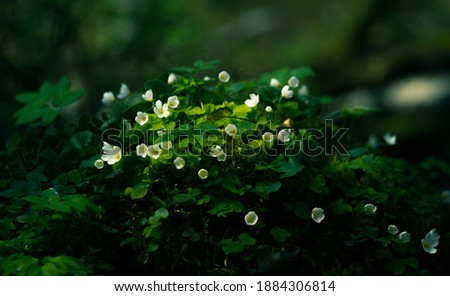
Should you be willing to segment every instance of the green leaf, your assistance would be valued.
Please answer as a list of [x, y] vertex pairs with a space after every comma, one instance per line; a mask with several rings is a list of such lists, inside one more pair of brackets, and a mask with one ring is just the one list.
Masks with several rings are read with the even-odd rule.
[[332, 206], [332, 211], [337, 214], [343, 214], [347, 212], [352, 212], [352, 207], [342, 199], [339, 199], [336, 201], [329, 204]]
[[409, 257], [403, 260], [405, 264], [410, 266], [411, 267], [415, 269], [418, 269], [420, 265], [419, 261], [415, 258], [413, 257]]
[[30, 196], [26, 196], [22, 198], [24, 200], [31, 203], [36, 204], [46, 205], [48, 204], [48, 200], [45, 198], [38, 196], [32, 195]]
[[74, 169], [67, 173], [67, 175], [68, 181], [74, 184], [77, 184], [81, 182], [82, 177], [80, 171], [78, 169]]
[[190, 194], [184, 193], [180, 193], [182, 194], [178, 194], [174, 196], [173, 201], [175, 203], [182, 203], [188, 201], [192, 199], [192, 196]]
[[230, 207], [233, 211], [238, 213], [241, 212], [242, 212], [243, 207], [242, 203], [238, 202], [233, 202], [230, 206]]
[[61, 270], [54, 264], [50, 262], [41, 267], [42, 275], [46, 276], [50, 276], [61, 275]]
[[204, 204], [209, 202], [211, 198], [211, 195], [206, 194], [201, 197], [202, 198], [197, 199], [197, 203], [195, 204], [199, 205]]
[[165, 219], [169, 216], [169, 212], [165, 208], [161, 208], [157, 210], [154, 215], [155, 218], [161, 218]]
[[54, 203], [48, 206], [48, 210], [49, 209], [59, 212], [67, 213], [71, 213], [72, 211], [71, 207], [67, 204], [62, 202], [57, 202], [59, 203]]
[[271, 103], [273, 99], [281, 97], [280, 96], [280, 90], [277, 88], [276, 88], [269, 86], [261, 86], [263, 87], [259, 87], [257, 93], [259, 94], [260, 98], [265, 100], [266, 102]]
[[19, 143], [20, 144], [22, 139], [21, 134], [17, 131], [15, 131], [9, 139], [6, 144], [7, 151], [10, 152], [11, 152], [19, 147]]
[[357, 188], [353, 188], [345, 193], [347, 194], [347, 195], [351, 197], [357, 197], [362, 195], [367, 192], [365, 188], [361, 188], [355, 187]]
[[228, 239], [221, 241], [218, 246], [222, 246], [222, 249], [223, 251], [226, 255], [234, 253], [241, 253], [244, 249], [244, 245], [237, 243], [233, 243], [232, 239]]
[[310, 181], [307, 184], [308, 188], [312, 190], [314, 192], [319, 193], [328, 192], [328, 188], [326, 185], [325, 179], [321, 175], [317, 175], [313, 177], [312, 177]]
[[40, 97], [38, 93], [31, 92], [29, 93], [23, 93], [16, 96], [16, 99], [18, 102], [26, 104], [27, 103], [34, 103], [40, 100]]
[[16, 112], [14, 116], [17, 117], [15, 124], [16, 125], [26, 124], [34, 121], [41, 117], [44, 113], [45, 111], [46, 110], [41, 107], [36, 105], [31, 106], [27, 105], [21, 109]]
[[281, 178], [285, 178], [290, 177], [295, 175], [303, 170], [305, 166], [299, 163], [295, 162], [289, 162], [282, 164], [279, 168], [279, 172], [284, 173], [279, 177]]
[[56, 119], [60, 113], [60, 107], [68, 105], [79, 99], [83, 95], [84, 91], [82, 89], [72, 92], [69, 91], [70, 87], [70, 81], [67, 77], [63, 77], [55, 86], [47, 82], [46, 82], [40, 86], [39, 93], [26, 93], [16, 96], [16, 100], [26, 105], [15, 113], [16, 120], [15, 124], [17, 125], [29, 123], [41, 118], [43, 122], [50, 123]]
[[0, 196], [9, 198], [14, 197], [18, 197], [22, 195], [22, 191], [21, 190], [13, 189], [9, 189], [0, 192]]
[[133, 192], [133, 188], [131, 187], [127, 187], [124, 192], [125, 195], [129, 195]]
[[144, 237], [146, 238], [150, 237], [152, 233], [154, 228], [152, 226], [148, 226], [144, 228], [143, 233]]
[[44, 122], [49, 123], [53, 122], [60, 113], [60, 109], [58, 108], [47, 108], [43, 113], [43, 114], [42, 118]]
[[274, 237], [276, 241], [280, 242], [284, 242], [288, 238], [291, 236], [291, 233], [288, 231], [277, 226], [274, 227], [273, 226], [270, 232]]
[[39, 183], [47, 181], [47, 177], [41, 173], [35, 172], [29, 172], [31, 173], [27, 174], [27, 179], [30, 183], [31, 182]]
[[56, 106], [66, 106], [71, 104], [76, 101], [83, 95], [84, 95], [84, 91], [83, 89], [79, 89], [74, 91], [70, 91], [71, 86], [71, 82], [67, 76], [65, 76], [60, 79], [60, 81], [55, 85], [54, 90], [54, 95], [52, 99], [52, 103]]
[[260, 196], [264, 198], [268, 198], [269, 194], [278, 191], [281, 187], [281, 182], [278, 181], [273, 183], [269, 182], [260, 182], [256, 183], [255, 188], [251, 190], [253, 192]]
[[77, 101], [85, 94], [85, 90], [83, 89], [79, 89], [74, 91], [69, 92], [64, 96], [60, 105], [58, 106], [67, 106]]
[[365, 154], [352, 160], [348, 165], [348, 167], [355, 170], [360, 169], [366, 172], [370, 173], [374, 173], [377, 169], [378, 164], [379, 162], [379, 158], [375, 157], [371, 154]]
[[201, 238], [201, 233], [195, 231], [191, 229], [188, 229], [182, 233], [183, 237], [187, 237], [192, 241], [199, 241]]
[[218, 245], [223, 247], [222, 248], [222, 249], [226, 255], [231, 254], [237, 254], [242, 252], [246, 246], [250, 246], [255, 244], [256, 240], [248, 234], [247, 233], [243, 233], [239, 235], [238, 240], [234, 241], [231, 239], [226, 239], [221, 241]]
[[[238, 189], [237, 185], [241, 185], [241, 182], [237, 176], [230, 176], [221, 178], [220, 179], [219, 183], [221, 184], [223, 188], [233, 193], [240, 194], [238, 195], [243, 195], [247, 190], [251, 188], [251, 185], [245, 185], [239, 188]], [[213, 175], [212, 173], [211, 176]]]
[[67, 76], [63, 76], [58, 82], [55, 86], [55, 89], [62, 93], [69, 91], [71, 87], [71, 83], [69, 78]]
[[52, 84], [48, 82], [46, 82], [42, 84], [39, 90], [39, 94], [41, 95], [41, 99], [42, 99], [48, 102], [51, 100], [54, 94], [54, 89]]
[[191, 107], [185, 110], [184, 112], [188, 115], [200, 115], [205, 113], [206, 111], [206, 110], [202, 108], [195, 106], [197, 107]]
[[155, 242], [150, 242], [148, 246], [144, 251], [145, 253], [149, 253], [154, 252], [159, 249], [159, 244]]
[[252, 108], [251, 108], [244, 104], [236, 106], [233, 110], [233, 114], [238, 117], [242, 118], [246, 118], [248, 113], [252, 112]]
[[391, 271], [396, 275], [400, 275], [404, 273], [406, 268], [405, 265], [404, 261], [400, 259], [392, 259], [387, 263], [386, 268]]
[[134, 237], [130, 237], [128, 238], [127, 238], [121, 241], [120, 246], [121, 247], [123, 247], [125, 245], [136, 242], [137, 240], [138, 239]]
[[30, 275], [34, 274], [35, 275], [39, 275], [40, 269], [38, 263], [38, 259], [30, 256], [27, 256], [15, 254], [10, 256], [1, 264], [2, 270], [2, 275]]
[[44, 199], [45, 198], [50, 202], [54, 201], [58, 199], [59, 199], [59, 194], [56, 190], [52, 189], [47, 189], [43, 191], [42, 190], [41, 195]]
[[71, 137], [70, 142], [73, 148], [78, 151], [82, 151], [88, 147], [94, 145], [94, 138], [95, 140], [94, 134], [90, 131], [82, 131], [75, 134]]
[[88, 212], [88, 210], [96, 211], [97, 207], [83, 194], [75, 194], [71, 195], [67, 195], [63, 197], [64, 202], [72, 208], [78, 213], [81, 213]]
[[243, 233], [239, 235], [239, 241], [245, 244], [246, 245], [254, 245], [256, 242], [256, 240], [251, 236], [247, 233]]
[[243, 204], [239, 202], [226, 200], [227, 201], [222, 201], [214, 205], [212, 209], [208, 211], [209, 214], [216, 215], [219, 217], [226, 217], [227, 214], [232, 212], [236, 212], [238, 213], [242, 212], [243, 206]]
[[146, 188], [133, 188], [133, 192], [132, 190], [130, 197], [134, 200], [143, 198], [147, 195], [148, 189]]
[[[80, 271], [85, 268], [78, 259], [70, 256], [57, 256], [55, 257], [44, 257], [42, 260], [43, 265], [42, 270], [43, 275], [61, 275], [74, 274], [78, 271]], [[87, 274], [82, 271], [80, 275]]]

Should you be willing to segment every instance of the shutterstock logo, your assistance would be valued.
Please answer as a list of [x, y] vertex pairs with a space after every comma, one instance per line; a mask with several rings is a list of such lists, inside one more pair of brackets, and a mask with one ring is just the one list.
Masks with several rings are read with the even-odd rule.
[[293, 156], [301, 154], [312, 157], [323, 155], [349, 155], [341, 141], [348, 132], [349, 128], [335, 128], [334, 124], [332, 119], [326, 119], [322, 129], [313, 129], [315, 128], [297, 130], [286, 128], [273, 129], [270, 121], [262, 124], [260, 129], [239, 128], [239, 123], [231, 124], [221, 129], [206, 125], [196, 125], [195, 121], [183, 124], [177, 123], [174, 129], [161, 128], [156, 130], [151, 128], [147, 129], [133, 129], [129, 121], [122, 121], [122, 129], [106, 129], [101, 136], [102, 141], [121, 149], [123, 155], [130, 154], [134, 151], [152, 151], [160, 149], [172, 151], [173, 155], [178, 156], [194, 155], [199, 157], [203, 154], [218, 158], [219, 161], [237, 154], [243, 157], [253, 157], [262, 153], [272, 157], [282, 154], [289, 156]]

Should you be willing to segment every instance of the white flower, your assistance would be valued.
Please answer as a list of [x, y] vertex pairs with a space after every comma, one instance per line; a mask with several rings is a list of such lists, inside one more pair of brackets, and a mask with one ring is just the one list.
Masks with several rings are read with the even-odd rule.
[[116, 99], [113, 93], [111, 92], [105, 92], [103, 95], [102, 102], [103, 104], [108, 105], [108, 106], [113, 104], [116, 100]]
[[136, 148], [136, 153], [137, 155], [142, 157], [145, 158], [148, 154], [149, 150], [147, 146], [146, 145], [142, 143], [143, 144], [138, 145]]
[[318, 208], [316, 207], [312, 210], [311, 214], [311, 218], [312, 218], [314, 222], [319, 223], [325, 218], [324, 211], [322, 208]]
[[177, 170], [178, 168], [178, 170], [183, 168], [185, 165], [185, 160], [183, 158], [179, 157], [178, 157], [174, 160], [174, 164], [176, 168]]
[[208, 76], [206, 76], [202, 79], [205, 81], [209, 81], [212, 79]]
[[271, 106], [266, 106], [265, 111], [268, 113], [272, 112], [273, 110]]
[[104, 162], [102, 161], [104, 160], [98, 159], [94, 162], [94, 166], [98, 169], [102, 169], [104, 166]]
[[281, 91], [281, 97], [290, 98], [292, 98], [294, 93], [293, 92], [292, 90], [289, 90], [289, 86], [287, 85], [283, 86], [283, 87]]
[[437, 251], [436, 247], [438, 246], [440, 237], [438, 233], [436, 231], [434, 228], [428, 232], [425, 236], [425, 238], [421, 240], [422, 246], [425, 252], [432, 254], [436, 253]]
[[130, 91], [127, 85], [123, 83], [122, 82], [119, 93], [117, 96], [117, 98], [122, 99], [126, 98], [128, 95], [129, 97]]
[[153, 92], [150, 88], [150, 90], [148, 90], [145, 92], [146, 93], [142, 95], [142, 97], [145, 101], [152, 102], [153, 100]]
[[383, 138], [388, 145], [395, 145], [396, 143], [396, 136], [394, 135], [392, 135], [388, 132], [384, 134]]
[[299, 85], [299, 79], [298, 81], [297, 77], [293, 76], [288, 80], [288, 86], [294, 88], [298, 87]]
[[217, 155], [217, 160], [220, 161], [225, 161], [225, 160], [227, 156], [227, 154], [223, 151]]
[[275, 87], [277, 88], [281, 86], [281, 83], [279, 82], [280, 81], [274, 78], [273, 77], [270, 81], [270, 86]]
[[159, 100], [158, 100], [155, 105], [154, 109], [153, 109], [155, 114], [160, 118], [164, 118], [169, 116], [168, 105], [166, 104], [163, 105], [161, 101]]
[[161, 142], [160, 145], [161, 148], [165, 150], [168, 150], [172, 148], [173, 146], [172, 141], [164, 141], [166, 142]]
[[302, 86], [298, 91], [298, 95], [300, 96], [304, 96], [309, 94], [309, 93], [308, 89], [306, 85], [302, 85]]
[[225, 71], [221, 71], [218, 75], [219, 80], [224, 83], [227, 83], [229, 81], [230, 77], [230, 75]]
[[270, 132], [265, 132], [262, 136], [263, 141], [268, 142], [272, 142], [274, 138], [274, 135]]
[[233, 124], [229, 124], [225, 127], [225, 131], [229, 136], [233, 136], [236, 135], [238, 130], [237, 131], [237, 127]]
[[210, 155], [213, 157], [218, 157], [219, 154], [223, 152], [222, 148], [218, 145], [210, 147]]
[[121, 150], [118, 146], [113, 146], [106, 142], [103, 142], [102, 153], [101, 160], [105, 161], [110, 165], [112, 165], [121, 160], [122, 154], [121, 155]]
[[198, 171], [198, 175], [200, 179], [204, 179], [208, 178], [208, 171], [205, 169], [201, 169]]
[[425, 237], [425, 239], [431, 242], [434, 242], [439, 240], [440, 236], [438, 233], [437, 233], [435, 228], [434, 228], [428, 232]]
[[245, 215], [244, 219], [246, 224], [250, 226], [251, 226], [255, 225], [258, 221], [258, 217], [256, 213], [254, 211], [250, 211]]
[[175, 96], [170, 96], [168, 99], [167, 103], [168, 107], [172, 108], [174, 109], [178, 107], [179, 103], [178, 97], [174, 95]]
[[408, 243], [410, 240], [410, 234], [406, 231], [401, 232], [398, 236], [398, 237], [402, 243]]
[[143, 125], [147, 123], [148, 121], [148, 114], [144, 112], [139, 112], [141, 111], [137, 112], [137, 116], [135, 117], [135, 121], [140, 125], [142, 126]]
[[395, 225], [389, 225], [387, 229], [389, 233], [394, 235], [398, 233], [398, 231], [399, 231], [397, 226]]
[[286, 142], [290, 141], [290, 134], [288, 130], [284, 129], [279, 132], [277, 138], [278, 136], [278, 139], [282, 142]]
[[256, 106], [259, 102], [259, 95], [251, 93], [252, 94], [249, 94], [250, 99], [248, 99], [245, 101], [245, 105], [246, 105], [251, 108]]
[[157, 159], [162, 153], [162, 151], [158, 144], [154, 144], [156, 145], [152, 145], [148, 146], [148, 155], [155, 159]]
[[368, 205], [367, 203], [364, 207], [364, 211], [367, 213], [375, 213], [377, 211], [377, 207], [374, 205], [370, 203]]
[[171, 85], [177, 82], [177, 77], [174, 73], [170, 73], [168, 77], [168, 84]]

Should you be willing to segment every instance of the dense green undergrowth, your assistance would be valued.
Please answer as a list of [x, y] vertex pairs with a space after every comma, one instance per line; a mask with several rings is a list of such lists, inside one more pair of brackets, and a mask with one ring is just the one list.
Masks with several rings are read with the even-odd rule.
[[332, 98], [310, 95], [300, 82], [313, 75], [309, 68], [282, 69], [253, 80], [235, 81], [225, 72], [216, 71], [214, 62], [199, 61], [192, 67], [175, 67], [154, 80], [147, 81], [141, 92], [130, 92], [124, 84], [119, 94], [105, 93], [103, 99], [106, 109], [101, 115], [83, 114], [76, 125], [61, 117], [61, 110], [83, 96], [83, 90], [72, 91], [69, 79], [63, 78], [56, 84], [45, 83], [38, 92], [18, 95], [17, 100], [25, 105], [16, 114], [16, 123], [23, 132], [16, 132], [1, 153], [0, 204], [0, 275], [235, 275], [258, 274], [323, 275], [423, 275], [448, 273], [448, 212], [446, 187], [450, 171], [446, 163], [430, 158], [417, 165], [383, 155], [383, 150], [396, 143], [395, 137], [387, 135], [368, 142], [352, 137], [352, 126], [367, 110], [340, 110], [328, 115], [322, 114], [322, 105], [332, 102]]

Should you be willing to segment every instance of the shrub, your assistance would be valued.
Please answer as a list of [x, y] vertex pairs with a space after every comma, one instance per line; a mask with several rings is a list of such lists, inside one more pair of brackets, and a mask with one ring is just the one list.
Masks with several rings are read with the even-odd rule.
[[[234, 81], [226, 71], [215, 72], [216, 62], [197, 61], [193, 67], [176, 67], [153, 80], [147, 81], [142, 92], [133, 93], [123, 84], [118, 95], [107, 91], [101, 100], [110, 109], [100, 115], [82, 114], [77, 124], [70, 123], [61, 116], [62, 109], [84, 95], [82, 90], [72, 91], [69, 79], [64, 77], [55, 85], [46, 82], [38, 92], [18, 95], [17, 100], [25, 105], [16, 114], [16, 125], [25, 125], [23, 133], [16, 132], [1, 155], [0, 206], [0, 272], [5, 275], [75, 275], [96, 274], [137, 275], [231, 275], [254, 274], [334, 275], [443, 274], [447, 268], [439, 263], [448, 256], [439, 249], [439, 232], [445, 242], [449, 231], [444, 228], [447, 208], [441, 205], [441, 179], [450, 175], [450, 166], [438, 160], [428, 159], [417, 165], [383, 155], [384, 146], [395, 144], [395, 137], [386, 135], [384, 141], [371, 141], [364, 145], [347, 127], [368, 110], [346, 109], [323, 116], [322, 105], [332, 102], [330, 98], [311, 95], [299, 82], [313, 74], [309, 68], [282, 69], [253, 80]], [[206, 73], [214, 73], [212, 78], [202, 77]]]

